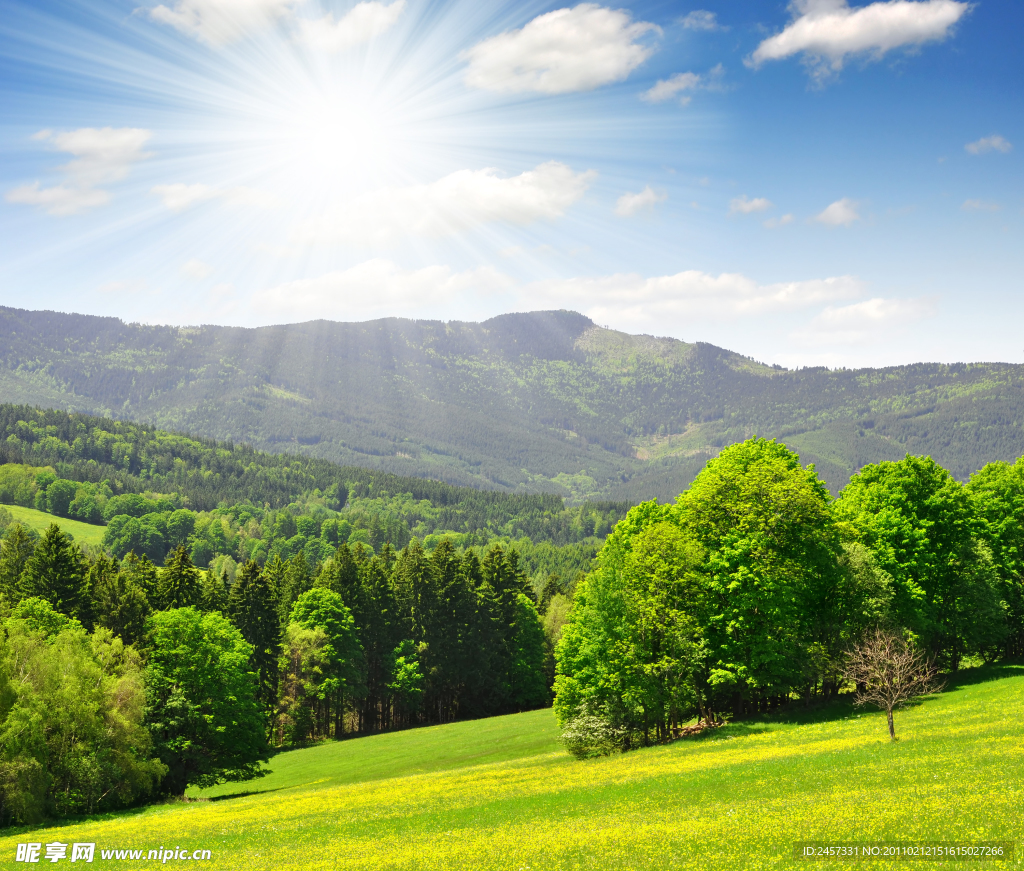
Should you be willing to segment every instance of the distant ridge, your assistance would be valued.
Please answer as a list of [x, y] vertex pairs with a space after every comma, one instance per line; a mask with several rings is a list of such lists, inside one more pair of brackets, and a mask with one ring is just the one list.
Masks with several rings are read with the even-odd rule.
[[558, 493], [574, 500], [672, 498], [722, 446], [755, 434], [784, 439], [837, 490], [865, 463], [928, 452], [961, 479], [991, 460], [1011, 460], [1024, 453], [1024, 367], [1010, 364], [928, 364], [864, 370], [780, 369], [714, 346], [608, 330], [575, 311], [509, 313], [478, 323], [390, 318], [358, 323], [319, 321], [257, 328], [155, 326], [125, 323], [117, 318], [0, 308], [0, 401], [95, 413], [276, 451], [296, 452], [334, 461], [491, 489]]

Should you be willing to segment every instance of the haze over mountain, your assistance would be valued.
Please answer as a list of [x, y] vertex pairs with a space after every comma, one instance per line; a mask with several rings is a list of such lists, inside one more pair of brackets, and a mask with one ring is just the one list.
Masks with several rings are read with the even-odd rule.
[[569, 310], [507, 314], [480, 323], [387, 319], [358, 323], [319, 321], [261, 328], [148, 326], [102, 317], [0, 308], [0, 400], [96, 413], [270, 449], [488, 488], [622, 499], [673, 498], [720, 447], [755, 434], [780, 438], [811, 462], [835, 492], [865, 463], [926, 452], [962, 479], [987, 462], [1024, 455], [1024, 366], [999, 363], [931, 364], [860, 370], [780, 369], [711, 345], [616, 332]]

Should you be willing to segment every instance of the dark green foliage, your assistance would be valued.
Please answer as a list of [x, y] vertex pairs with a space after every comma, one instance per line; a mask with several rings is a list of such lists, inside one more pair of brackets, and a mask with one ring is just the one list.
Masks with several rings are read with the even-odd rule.
[[157, 600], [161, 609], [192, 607], [198, 607], [202, 599], [202, 588], [199, 571], [195, 568], [184, 545], [179, 545], [168, 557], [163, 569], [159, 574], [157, 589]]
[[147, 598], [151, 603], [158, 599], [158, 569], [145, 555], [139, 556], [131, 552], [121, 561], [121, 571], [131, 578], [132, 582], [138, 586], [145, 594]]
[[544, 632], [534, 604], [526, 595], [520, 593], [517, 598], [515, 620], [512, 634], [510, 664], [508, 673], [509, 689], [509, 707], [520, 711], [529, 710], [547, 705], [551, 699], [545, 672], [546, 649]]
[[87, 564], [80, 551], [56, 524], [51, 524], [37, 544], [32, 555], [26, 562], [21, 583], [25, 594], [46, 598], [57, 610], [72, 616], [88, 619], [89, 599], [87, 580]]
[[205, 612], [216, 612], [226, 615], [228, 608], [228, 593], [226, 581], [226, 575], [218, 575], [212, 571], [204, 572], [201, 584], [200, 609]]
[[138, 518], [120, 514], [111, 518], [104, 533], [103, 543], [115, 556], [122, 558], [130, 552], [145, 556], [155, 562], [163, 560], [166, 549], [166, 542], [155, 516]]
[[277, 556], [267, 563], [265, 569], [270, 584], [279, 591], [279, 600], [278, 609], [282, 625], [286, 625], [294, 602], [301, 596], [312, 588], [314, 579], [304, 556], [299, 552], [285, 563]]
[[250, 666], [258, 674], [258, 698], [268, 711], [276, 704], [281, 633], [277, 592], [268, 576], [255, 561], [249, 561], [241, 568], [231, 589], [228, 600], [228, 613], [233, 624], [238, 628], [246, 642], [252, 647]]
[[146, 623], [152, 608], [138, 571], [131, 571], [119, 566], [116, 561], [100, 555], [89, 570], [90, 587], [93, 598], [93, 614], [97, 625], [105, 627], [128, 644], [136, 644], [143, 639]]
[[12, 604], [18, 601], [26, 592], [22, 584], [24, 569], [33, 553], [39, 536], [20, 524], [14, 524], [7, 529], [0, 544], [0, 595], [4, 596]]
[[265, 714], [258, 699], [259, 681], [248, 665], [253, 652], [238, 630], [220, 615], [187, 608], [159, 612], [149, 617], [149, 660], [145, 670], [146, 692], [146, 722], [154, 742], [154, 752], [169, 769], [161, 784], [165, 793], [182, 796], [188, 785], [210, 786], [225, 781], [249, 780], [263, 775], [260, 763], [268, 761]]

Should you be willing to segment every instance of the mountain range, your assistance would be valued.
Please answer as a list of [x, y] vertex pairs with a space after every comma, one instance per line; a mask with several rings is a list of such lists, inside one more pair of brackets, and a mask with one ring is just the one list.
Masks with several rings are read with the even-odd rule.
[[321, 321], [255, 328], [151, 326], [102, 317], [0, 307], [0, 401], [85, 412], [286, 452], [486, 489], [557, 493], [577, 502], [589, 498], [630, 500], [674, 498], [722, 446], [756, 435], [779, 438], [812, 463], [835, 493], [866, 463], [928, 453], [962, 480], [991, 460], [1012, 460], [1024, 453], [1024, 366], [1003, 363], [923, 364], [876, 369], [782, 369], [712, 345], [614, 331], [570, 310], [507, 314], [480, 323], [390, 319], [353, 323]]

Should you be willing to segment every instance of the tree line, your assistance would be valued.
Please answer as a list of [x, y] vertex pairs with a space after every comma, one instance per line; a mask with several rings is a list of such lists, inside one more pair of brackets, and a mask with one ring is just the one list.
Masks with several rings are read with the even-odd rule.
[[556, 652], [555, 709], [570, 747], [581, 755], [665, 740], [694, 717], [710, 723], [835, 694], [842, 685], [847, 652], [878, 627], [908, 637], [943, 669], [956, 670], [963, 662], [1024, 655], [1024, 461], [988, 464], [962, 485], [929, 457], [911, 457], [864, 467], [834, 500], [812, 467], [802, 467], [796, 454], [775, 441], [752, 439], [725, 449], [670, 506], [649, 502], [634, 507], [608, 538], [594, 568], [579, 585]]
[[[263, 453], [246, 446], [166, 432], [149, 426], [61, 411], [0, 404], [0, 502], [25, 505], [92, 523], [107, 522], [120, 512], [133, 516], [167, 510], [153, 505], [119, 512], [107, 502], [116, 497], [142, 496], [196, 512], [210, 512], [237, 505], [252, 516], [270, 510], [319, 508], [329, 512], [353, 506], [368, 515], [394, 518], [392, 546], [402, 547], [412, 538], [439, 532], [475, 537], [472, 543], [481, 544], [497, 536], [522, 537], [563, 545], [606, 534], [629, 507], [627, 503], [591, 502], [568, 508], [560, 495], [487, 491], [337, 464], [315, 458]], [[44, 492], [59, 479], [60, 483], [49, 497]], [[49, 478], [37, 478], [37, 472], [49, 468]], [[31, 471], [16, 473], [17, 465]]]
[[[378, 553], [343, 542], [313, 571], [303, 555], [242, 563], [234, 577], [196, 568], [185, 545], [176, 546], [159, 568], [146, 555], [85, 552], [54, 524], [40, 537], [15, 522], [5, 530], [0, 555], [0, 821], [26, 823], [136, 804], [161, 794], [181, 795], [188, 786], [259, 777], [271, 746], [299, 746], [313, 741], [528, 709], [549, 704], [553, 649], [516, 551], [500, 546], [459, 551], [446, 539], [428, 553], [416, 539], [398, 553], [386, 543]], [[563, 618], [565, 595], [550, 586], [539, 601], [545, 612], [554, 599]]]

